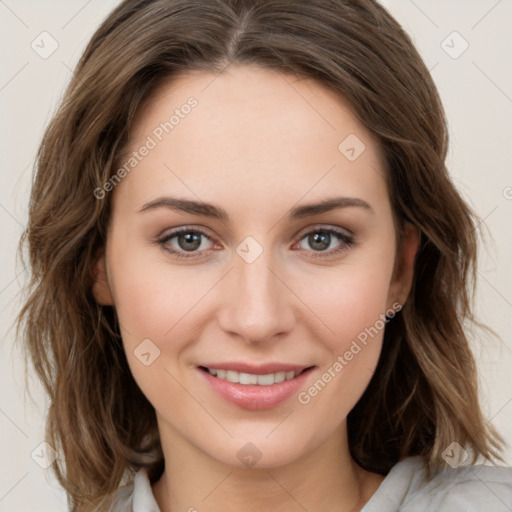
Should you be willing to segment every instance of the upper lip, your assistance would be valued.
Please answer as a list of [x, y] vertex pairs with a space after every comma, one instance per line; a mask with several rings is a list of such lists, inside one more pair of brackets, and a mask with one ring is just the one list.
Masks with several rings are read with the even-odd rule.
[[256, 365], [243, 362], [232, 362], [206, 363], [199, 366], [211, 369], [219, 369], [235, 371], [241, 373], [246, 373], [250, 374], [263, 375], [280, 372], [288, 372], [290, 371], [301, 372], [306, 369], [311, 367], [314, 365], [302, 365], [273, 362], [259, 365]]

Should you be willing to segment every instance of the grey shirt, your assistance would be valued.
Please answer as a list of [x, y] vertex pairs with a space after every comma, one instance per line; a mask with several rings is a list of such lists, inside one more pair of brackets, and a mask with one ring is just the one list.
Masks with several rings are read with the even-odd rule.
[[[427, 481], [425, 477], [425, 469], [419, 456], [404, 459], [393, 467], [361, 512], [512, 512], [512, 467], [495, 467], [479, 465], [444, 469]], [[111, 512], [161, 512], [152, 493], [150, 482], [145, 469], [140, 469], [136, 474], [132, 483], [122, 487], [116, 492], [116, 500]]]

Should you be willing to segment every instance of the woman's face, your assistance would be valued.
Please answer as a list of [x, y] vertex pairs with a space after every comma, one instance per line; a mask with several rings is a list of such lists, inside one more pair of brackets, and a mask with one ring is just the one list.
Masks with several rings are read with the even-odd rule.
[[105, 258], [99, 261], [98, 268], [106, 267], [107, 284], [100, 275], [94, 290], [99, 303], [116, 305], [127, 359], [136, 382], [155, 408], [163, 442], [188, 446], [220, 462], [235, 465], [279, 466], [304, 455], [345, 429], [345, 419], [369, 383], [380, 354], [386, 313], [393, 317], [408, 294], [417, 236], [410, 230], [396, 253], [396, 234], [377, 141], [354, 116], [346, 103], [314, 82], [251, 66], [232, 66], [220, 76], [196, 71], [173, 80], [159, 91], [138, 118], [119, 184], [113, 181], [113, 202]]

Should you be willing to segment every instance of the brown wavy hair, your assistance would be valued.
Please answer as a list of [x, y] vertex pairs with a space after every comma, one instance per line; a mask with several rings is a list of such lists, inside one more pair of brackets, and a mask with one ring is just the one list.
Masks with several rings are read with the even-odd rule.
[[434, 82], [408, 35], [386, 9], [373, 0], [125, 0], [110, 14], [94, 34], [78, 64], [59, 108], [48, 126], [38, 152], [30, 201], [28, 226], [20, 242], [20, 254], [26, 249], [31, 271], [26, 300], [18, 318], [18, 336], [50, 399], [45, 438], [62, 457], [52, 466], [73, 510], [90, 510], [104, 500], [141, 467], [148, 467], [151, 481], [159, 478], [164, 466], [154, 410], [133, 379], [123, 349], [115, 308], [97, 305], [92, 293], [94, 263], [105, 246], [111, 194], [97, 200], [93, 192], [113, 175], [126, 148], [136, 115], [161, 84], [190, 69], [218, 73], [233, 63], [252, 64], [315, 80], [348, 100], [357, 118], [377, 137], [383, 151], [393, 213], [399, 234], [407, 221], [419, 229], [421, 237], [411, 293], [401, 312], [386, 327], [381, 358], [367, 389], [347, 418], [352, 457], [366, 470], [385, 474], [403, 457], [421, 454], [429, 471], [444, 465], [440, 453], [454, 441], [472, 451], [472, 464], [480, 457], [502, 461], [503, 438], [486, 422], [479, 407], [476, 368], [464, 328], [466, 320], [475, 322], [473, 306], [476, 276], [477, 217], [455, 189], [445, 165], [448, 143], [447, 122]]

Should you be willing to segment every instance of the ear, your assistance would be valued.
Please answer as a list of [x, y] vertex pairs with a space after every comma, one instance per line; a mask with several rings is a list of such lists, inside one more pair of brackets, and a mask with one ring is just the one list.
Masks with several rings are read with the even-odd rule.
[[394, 271], [389, 290], [388, 301], [391, 304], [398, 301], [402, 306], [406, 301], [411, 289], [414, 276], [414, 265], [416, 256], [419, 249], [420, 241], [420, 233], [418, 229], [410, 224], [406, 224], [401, 242], [396, 255]]
[[99, 305], [112, 305], [114, 304], [110, 288], [108, 281], [106, 269], [105, 254], [103, 253], [98, 259], [94, 265], [92, 270], [92, 274], [94, 279], [93, 288], [93, 294]]

